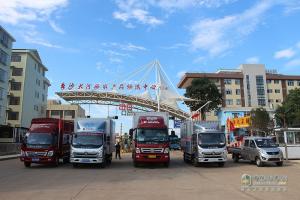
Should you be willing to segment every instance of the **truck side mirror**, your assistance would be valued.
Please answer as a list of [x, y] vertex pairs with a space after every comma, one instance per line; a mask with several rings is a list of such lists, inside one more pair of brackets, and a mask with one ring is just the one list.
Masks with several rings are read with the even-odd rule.
[[133, 138], [133, 130], [135, 129], [130, 129], [129, 132], [129, 139], [132, 140]]

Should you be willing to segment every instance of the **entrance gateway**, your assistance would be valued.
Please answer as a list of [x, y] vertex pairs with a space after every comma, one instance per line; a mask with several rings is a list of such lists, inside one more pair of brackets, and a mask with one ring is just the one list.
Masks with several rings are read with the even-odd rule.
[[[61, 91], [56, 93], [60, 97], [69, 103], [78, 104], [90, 104], [109, 105], [118, 106], [125, 103], [133, 105], [133, 110], [167, 112], [172, 116], [178, 119], [183, 120], [190, 118], [190, 113], [184, 111], [178, 107], [177, 101], [194, 101], [191, 99], [183, 96], [179, 94], [163, 69], [159, 61], [156, 60], [148, 64], [137, 69], [126, 77], [124, 81], [117, 83], [109, 84], [105, 83], [85, 84], [61, 83]], [[151, 81], [151, 77], [149, 77], [154, 70], [155, 76], [155, 83], [146, 82]], [[133, 77], [139, 77], [139, 80], [132, 83]], [[128, 94], [124, 94], [126, 90]]]

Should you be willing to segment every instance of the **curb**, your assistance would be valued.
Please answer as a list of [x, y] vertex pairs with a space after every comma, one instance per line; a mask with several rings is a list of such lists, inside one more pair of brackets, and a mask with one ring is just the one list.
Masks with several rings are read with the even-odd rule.
[[0, 161], [8, 160], [13, 159], [19, 158], [20, 155], [18, 154], [14, 155], [12, 155], [0, 156]]

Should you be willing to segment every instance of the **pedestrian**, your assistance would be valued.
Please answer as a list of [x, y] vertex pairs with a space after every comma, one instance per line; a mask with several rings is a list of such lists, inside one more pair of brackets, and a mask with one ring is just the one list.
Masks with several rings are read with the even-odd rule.
[[121, 159], [120, 152], [121, 146], [119, 141], [115, 146], [116, 150], [116, 154], [115, 156], [116, 160], [118, 156], [120, 160]]

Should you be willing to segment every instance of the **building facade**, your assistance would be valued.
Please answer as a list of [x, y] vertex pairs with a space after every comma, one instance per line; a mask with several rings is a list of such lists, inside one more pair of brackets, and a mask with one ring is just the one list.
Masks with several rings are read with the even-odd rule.
[[50, 118], [56, 118], [68, 120], [73, 120], [76, 118], [85, 118], [85, 111], [80, 105], [74, 104], [61, 104], [61, 102], [57, 100], [48, 100], [47, 103], [47, 112], [46, 116]]
[[[290, 90], [297, 88], [300, 88], [300, 76], [293, 75], [285, 75], [279, 74], [274, 70], [266, 70], [264, 65], [260, 64], [242, 64], [238, 69], [220, 70], [214, 73], [186, 73], [182, 78], [178, 84], [178, 88], [184, 89], [191, 85], [192, 80], [196, 78], [207, 78], [214, 82], [222, 95], [222, 100], [221, 111], [235, 112], [235, 110], [242, 110], [245, 112], [249, 112], [252, 108], [263, 107], [268, 111], [272, 111], [285, 100]], [[218, 112], [211, 112], [206, 115], [208, 120], [218, 120]]]
[[6, 125], [6, 118], [7, 104], [8, 102], [7, 97], [9, 84], [8, 79], [9, 81], [10, 65], [12, 47], [12, 43], [16, 41], [15, 40], [1, 25], [0, 28], [0, 125]]
[[45, 75], [48, 70], [43, 64], [41, 59], [37, 50], [31, 49], [13, 49], [11, 59], [11, 68], [9, 90], [9, 97], [7, 118], [7, 122], [9, 126], [16, 127], [23, 127], [28, 128], [33, 118], [45, 117], [46, 115], [48, 88], [50, 84], [49, 80], [47, 79]]

